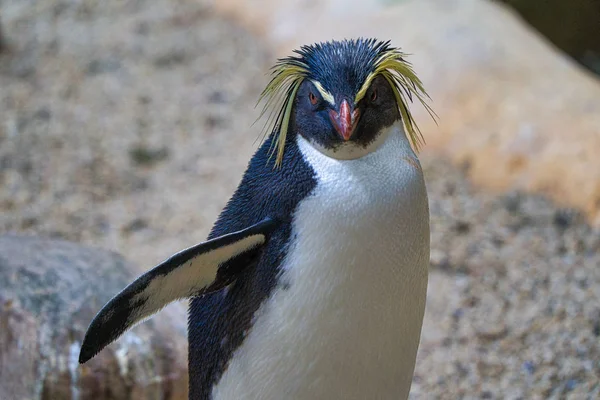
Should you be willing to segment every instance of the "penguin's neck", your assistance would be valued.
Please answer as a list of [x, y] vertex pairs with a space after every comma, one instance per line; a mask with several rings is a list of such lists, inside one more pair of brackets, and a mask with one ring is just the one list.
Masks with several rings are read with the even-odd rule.
[[344, 142], [334, 148], [327, 148], [314, 141], [307, 140], [299, 135], [298, 138], [298, 144], [303, 151], [304, 156], [311, 153], [310, 149], [305, 146], [310, 146], [322, 154], [330, 158], [337, 160], [353, 160], [361, 158], [377, 150], [388, 138], [390, 134], [398, 128], [395, 124], [390, 127], [385, 128], [380, 132], [375, 137], [367, 146], [362, 146], [352, 142]]
[[383, 141], [363, 157], [350, 160], [341, 160], [330, 157], [299, 136], [298, 145], [303, 158], [314, 170], [317, 183], [312, 193], [300, 202], [293, 216], [291, 242], [282, 266], [281, 283], [255, 315], [254, 324], [246, 339], [234, 355], [221, 381], [214, 389], [215, 398], [275, 399], [280, 398], [308, 399], [321, 398], [363, 399], [368, 398], [405, 398], [410, 388], [425, 304], [429, 250], [429, 228], [427, 199], [421, 168], [399, 123], [382, 132]]

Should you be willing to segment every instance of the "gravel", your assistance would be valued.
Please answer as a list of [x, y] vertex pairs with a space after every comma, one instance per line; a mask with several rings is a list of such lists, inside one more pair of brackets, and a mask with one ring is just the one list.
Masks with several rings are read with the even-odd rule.
[[555, 398], [594, 399], [600, 397], [600, 230], [591, 229], [577, 211], [558, 207], [542, 197], [515, 192], [497, 196], [483, 193], [472, 187], [464, 177], [464, 171], [428, 155], [424, 160], [430, 196], [432, 232], [431, 274], [428, 304], [413, 393], [415, 398]]
[[[252, 125], [258, 113], [254, 106], [273, 58], [263, 43], [229, 20], [215, 14], [201, 1], [80, 2], [3, 0], [3, 30], [8, 46], [0, 58], [0, 230], [58, 237], [118, 251], [145, 270], [173, 252], [202, 240], [237, 184], [247, 162], [258, 143], [260, 124]], [[558, 207], [542, 197], [515, 192], [498, 195], [481, 192], [465, 179], [465, 167], [455, 166], [426, 151], [422, 157], [428, 184], [432, 217], [432, 257], [429, 299], [412, 398], [599, 398], [600, 390], [600, 231], [592, 229], [578, 212]]]
[[4, 30], [11, 49], [0, 57], [0, 208], [4, 211], [0, 216], [0, 230], [34, 233], [73, 240], [119, 251], [144, 269], [169, 254], [204, 239], [216, 216], [237, 184], [259, 136], [259, 124], [251, 127], [258, 114], [253, 110], [257, 95], [265, 83], [268, 55], [249, 33], [220, 17], [213, 15], [201, 1], [74, 2], [13, 0], [3, 3]]

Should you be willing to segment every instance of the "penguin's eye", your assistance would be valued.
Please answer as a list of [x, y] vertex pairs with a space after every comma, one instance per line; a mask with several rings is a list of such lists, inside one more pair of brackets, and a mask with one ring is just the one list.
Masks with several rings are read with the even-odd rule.
[[370, 99], [373, 103], [377, 98], [377, 94], [378, 96], [377, 89], [374, 89], [371, 94]]
[[309, 98], [310, 102], [312, 105], [316, 105], [318, 100], [314, 93], [310, 92], [309, 93]]

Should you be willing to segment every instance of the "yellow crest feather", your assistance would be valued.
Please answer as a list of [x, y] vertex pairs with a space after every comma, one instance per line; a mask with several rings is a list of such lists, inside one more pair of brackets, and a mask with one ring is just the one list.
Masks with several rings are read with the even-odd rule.
[[270, 109], [272, 110], [265, 124], [264, 130], [265, 134], [277, 130], [277, 138], [271, 144], [270, 153], [271, 157], [276, 151], [275, 167], [280, 167], [283, 159], [286, 138], [294, 100], [299, 87], [302, 82], [308, 74], [308, 70], [307, 66], [296, 60], [288, 59], [280, 59], [272, 70], [272, 78], [259, 97], [258, 103], [266, 99], [264, 107], [259, 117], [260, 118]]
[[410, 63], [405, 60], [406, 54], [395, 48], [391, 48], [383, 53], [376, 61], [374, 69], [369, 75], [358, 92], [355, 98], [355, 103], [357, 103], [364, 97], [374, 78], [379, 75], [383, 76], [388, 82], [393, 90], [406, 131], [412, 144], [417, 152], [424, 143], [424, 139], [422, 134], [408, 107], [408, 101], [412, 101], [413, 96], [417, 98], [430, 115], [435, 121], [437, 116], [430, 106], [426, 102], [426, 98], [430, 99], [423, 86], [422, 82], [416, 75]]

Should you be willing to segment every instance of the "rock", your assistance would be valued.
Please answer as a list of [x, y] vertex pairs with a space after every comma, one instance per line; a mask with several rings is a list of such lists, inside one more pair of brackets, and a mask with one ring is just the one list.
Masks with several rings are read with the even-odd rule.
[[[595, 366], [600, 358], [600, 251], [600, 229], [590, 227], [570, 210], [557, 207], [544, 197], [516, 192], [499, 196], [474, 189], [458, 169], [439, 157], [430, 154], [422, 158], [430, 196], [432, 261], [429, 279], [427, 304], [411, 399], [502, 398], [542, 399], [557, 398], [589, 399], [598, 397], [598, 370]], [[469, 233], [459, 234], [455, 230], [458, 221], [469, 221]], [[564, 385], [571, 380], [577, 381], [577, 385]]]
[[108, 58], [106, 59], [95, 59], [89, 62], [86, 68], [86, 72], [89, 76], [93, 76], [108, 73], [112, 73], [119, 70], [122, 66], [120, 62], [117, 58]]
[[420, 107], [414, 107], [417, 120], [425, 134], [427, 150], [448, 156], [459, 165], [469, 165], [469, 175], [476, 183], [493, 190], [521, 189], [544, 193], [560, 203], [582, 209], [596, 226], [600, 226], [600, 158], [596, 155], [600, 144], [600, 84], [598, 79], [555, 48], [505, 6], [482, 0], [460, 0], [448, 1], [428, 0], [395, 2], [365, 1], [351, 7], [340, 0], [321, 2], [263, 0], [251, 3], [234, 0], [215, 1], [215, 7], [233, 16], [269, 39], [279, 56], [289, 54], [292, 49], [302, 44], [335, 38], [371, 36], [390, 40], [410, 54], [410, 59], [433, 99], [432, 105], [439, 118], [438, 128]]
[[496, 325], [479, 329], [476, 333], [477, 337], [481, 340], [485, 342], [489, 342], [496, 341], [503, 338], [509, 333], [507, 327], [502, 323]]
[[79, 350], [87, 326], [102, 305], [132, 280], [131, 267], [123, 258], [113, 253], [85, 247], [69, 242], [8, 234], [0, 237], [0, 399], [187, 399], [187, 360], [186, 319], [180, 308], [170, 307], [154, 319], [139, 326], [105, 349], [85, 365], [78, 365]]
[[[146, 2], [117, 2], [109, 8], [103, 3], [42, 0], [39, 11], [33, 12], [20, 0], [2, 1], [0, 17], [11, 50], [0, 57], [0, 231], [40, 234], [113, 249], [127, 256], [142, 272], [175, 252], [204, 240], [217, 216], [235, 189], [251, 156], [260, 144], [262, 123], [253, 125], [258, 113], [253, 107], [266, 81], [267, 67], [263, 43], [231, 21], [207, 11], [205, 0], [187, 0], [176, 6], [169, 0]], [[186, 55], [168, 68], [156, 68], [155, 61], [162, 56], [178, 52]], [[121, 229], [137, 218], [145, 220], [143, 229]], [[49, 112], [49, 119], [37, 112], [44, 108]], [[15, 79], [26, 74], [31, 72], [30, 79]], [[210, 97], [217, 91], [223, 92], [224, 96]]]
[[3, 30], [1, 22], [0, 23], [0, 53], [2, 53], [6, 48], [5, 38], [3, 32]]

